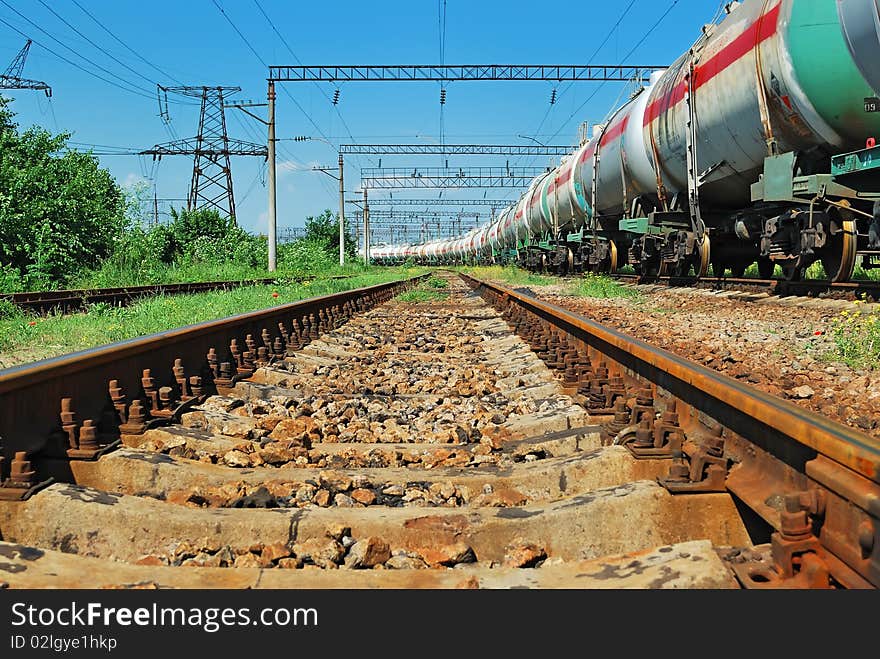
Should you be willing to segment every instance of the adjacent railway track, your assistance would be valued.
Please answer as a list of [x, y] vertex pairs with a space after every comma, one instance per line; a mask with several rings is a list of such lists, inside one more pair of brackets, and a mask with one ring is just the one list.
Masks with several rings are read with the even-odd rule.
[[653, 588], [880, 587], [879, 519], [880, 442], [562, 309], [489, 282], [444, 273], [448, 285], [418, 304], [396, 296], [415, 280], [360, 289], [147, 337], [0, 373], [0, 428], [7, 460], [0, 468], [0, 581], [11, 587], [422, 587]]
[[820, 297], [846, 299], [856, 299], [880, 301], [880, 281], [866, 281], [833, 282], [822, 280], [790, 281], [781, 279], [725, 278], [707, 278], [613, 274], [614, 279], [633, 283], [665, 285], [671, 287], [707, 288], [715, 290], [737, 290], [759, 292], [781, 297], [795, 296], [804, 297]]
[[[150, 296], [163, 295], [189, 294], [221, 290], [228, 290], [244, 286], [270, 285], [278, 280], [270, 278], [263, 279], [177, 283], [93, 289], [80, 289], [0, 294], [0, 299], [8, 301], [18, 307], [39, 314], [45, 314], [55, 310], [64, 313], [80, 310], [91, 304], [102, 302], [117, 306], [125, 305], [135, 300]], [[311, 281], [316, 277], [298, 277], [293, 280], [299, 282]], [[328, 277], [332, 279], [344, 278], [348, 275]]]

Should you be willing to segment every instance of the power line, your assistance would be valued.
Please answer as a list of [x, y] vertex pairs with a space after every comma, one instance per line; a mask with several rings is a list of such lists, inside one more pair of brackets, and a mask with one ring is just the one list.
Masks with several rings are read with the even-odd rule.
[[143, 92], [150, 92], [125, 79], [100, 65], [68, 46], [48, 32], [13, 7], [5, 0], [0, 0], [0, 2], [28, 23], [65, 48], [79, 57], [112, 77], [121, 81], [127, 85]]
[[72, 0], [73, 3], [99, 26], [119, 43], [146, 64], [165, 77], [181, 85], [184, 84], [173, 76], [164, 71], [142, 56], [114, 33], [78, 2], [78, 0]]
[[[87, 69], [81, 65], [74, 62], [43, 44], [39, 42], [4, 19], [0, 16], [0, 21], [8, 27], [27, 39], [31, 39], [33, 43], [42, 48], [54, 56], [81, 71], [105, 82], [124, 91], [148, 98], [153, 99], [152, 94], [145, 94], [140, 91], [130, 89], [119, 84]], [[142, 89], [134, 85], [130, 83], [126, 83], [137, 89]], [[46, 34], [55, 41], [59, 41], [47, 33]], [[4, 0], [0, 0], [4, 5], [9, 6]], [[34, 26], [44, 32], [39, 26]], [[33, 22], [27, 21], [33, 25]]]
[[[593, 52], [587, 61], [590, 65], [601, 50], [610, 39], [634, 5], [637, 0], [631, 0], [619, 17], [614, 25], [608, 31], [605, 38]], [[537, 135], [548, 118], [554, 106], [552, 103], [545, 112], [543, 117], [536, 130], [533, 134]], [[574, 82], [569, 82], [557, 95], [555, 100], [557, 101], [573, 86]], [[606, 83], [600, 83], [599, 88]]]
[[[663, 21], [667, 17], [674, 7], [678, 4], [680, 0], [674, 0], [671, 4], [652, 26], [640, 39], [636, 41], [633, 47], [622, 59], [624, 61], [634, 53]], [[600, 89], [604, 86], [605, 82], [602, 82], [585, 101], [574, 110], [555, 133], [551, 137], [551, 139], [556, 137], [570, 120], [581, 111], [592, 98], [597, 94]]]
[[[258, 9], [287, 50], [298, 64], [302, 63], [284, 36], [277, 28], [258, 0], [253, 0]], [[315, 81], [315, 86], [333, 106], [334, 109], [350, 139], [356, 141], [338, 106], [329, 96], [319, 84]], [[374, 159], [368, 158], [366, 159], [372, 163]], [[360, 163], [360, 158], [355, 159]]]
[[40, 3], [63, 23], [77, 34], [86, 40], [90, 44], [97, 49], [125, 68], [144, 80], [152, 84], [155, 82], [153, 81], [120, 60], [104, 48], [93, 41], [65, 19], [43, 0], [39, 0]]
[[[239, 29], [227, 14], [217, 0], [212, 0], [213, 4], [221, 13], [225, 19], [235, 31], [263, 66], [269, 69], [269, 66], [259, 54], [250, 42]], [[288, 96], [312, 124], [321, 136], [330, 141], [317, 124], [296, 99], [284, 87], [283, 89]], [[5, 0], [0, 0], [1, 3]]]

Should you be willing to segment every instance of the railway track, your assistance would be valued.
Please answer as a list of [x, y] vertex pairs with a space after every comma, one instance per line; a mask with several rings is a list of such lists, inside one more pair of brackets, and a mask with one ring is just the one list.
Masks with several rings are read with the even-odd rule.
[[781, 297], [817, 297], [854, 300], [854, 299], [880, 301], [880, 281], [865, 281], [833, 282], [822, 280], [790, 281], [781, 279], [669, 277], [668, 276], [657, 277], [623, 274], [613, 274], [612, 277], [621, 281], [646, 285], [664, 285], [670, 287], [683, 287], [741, 291], [745, 293], [761, 293]]
[[[52, 311], [66, 313], [82, 309], [91, 304], [102, 302], [117, 306], [124, 305], [141, 298], [158, 295], [188, 294], [231, 289], [244, 286], [271, 285], [277, 280], [269, 277], [261, 279], [180, 283], [93, 289], [80, 289], [0, 294], [0, 299], [8, 301], [18, 307], [39, 314], [46, 314]], [[315, 279], [315, 277], [300, 277], [293, 279], [299, 283]], [[346, 278], [347, 274], [328, 278], [333, 279]]]
[[131, 341], [0, 373], [0, 426], [8, 466], [0, 465], [0, 580], [10, 587], [445, 588], [459, 587], [606, 588], [864, 588], [880, 586], [878, 523], [880, 444], [871, 438], [551, 305], [487, 282], [446, 273], [443, 293], [418, 304], [394, 297], [416, 281], [374, 286]]

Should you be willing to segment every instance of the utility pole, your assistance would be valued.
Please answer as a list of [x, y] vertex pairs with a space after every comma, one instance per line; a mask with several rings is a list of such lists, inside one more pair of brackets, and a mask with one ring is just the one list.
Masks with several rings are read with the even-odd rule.
[[363, 188], [363, 205], [364, 227], [363, 231], [364, 241], [364, 262], [365, 266], [369, 266], [369, 240], [370, 236], [369, 227], [369, 217], [368, 194], [367, 188]]
[[275, 133], [276, 127], [275, 109], [276, 99], [275, 84], [273, 80], [268, 82], [268, 139], [267, 143], [268, 151], [268, 268], [271, 273], [277, 270], [277, 242], [276, 229], [277, 225], [276, 206], [276, 137]]
[[160, 116], [167, 120], [167, 93], [170, 92], [202, 100], [198, 136], [156, 145], [151, 149], [141, 151], [139, 155], [152, 155], [154, 159], [169, 155], [194, 155], [192, 180], [186, 208], [191, 211], [200, 208], [215, 208], [223, 217], [235, 219], [235, 207], [230, 160], [230, 156], [267, 156], [267, 150], [260, 145], [228, 137], [225, 116], [224, 94], [240, 91], [240, 87], [221, 87], [193, 86], [163, 87], [159, 85], [159, 92], [165, 94], [166, 102], [163, 107], [161, 94], [159, 98]]
[[339, 265], [344, 267], [345, 259], [345, 225], [344, 194], [344, 156], [340, 150], [338, 158], [339, 176], [338, 174], [339, 184]]
[[22, 90], [26, 89], [39, 90], [43, 90], [48, 98], [52, 96], [51, 87], [44, 82], [27, 79], [21, 77], [32, 41], [29, 38], [26, 43], [16, 56], [9, 66], [0, 76], [0, 89], [17, 89]]

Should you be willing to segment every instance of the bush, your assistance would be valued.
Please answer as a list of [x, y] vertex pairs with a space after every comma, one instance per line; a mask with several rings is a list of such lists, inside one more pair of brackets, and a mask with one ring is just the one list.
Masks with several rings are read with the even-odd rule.
[[328, 270], [338, 265], [338, 256], [332, 256], [327, 252], [325, 243], [318, 239], [302, 238], [279, 247], [279, 264], [283, 269], [298, 273], [314, 273]]
[[124, 226], [124, 195], [108, 171], [100, 168], [94, 156], [67, 150], [68, 133], [55, 136], [37, 126], [20, 133], [7, 99], [0, 98], [0, 261], [8, 275], [13, 269], [30, 286], [48, 287], [101, 260], [110, 254]]

